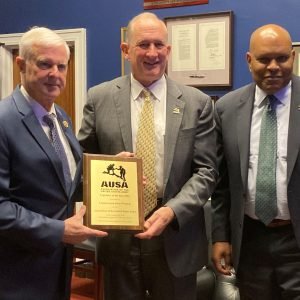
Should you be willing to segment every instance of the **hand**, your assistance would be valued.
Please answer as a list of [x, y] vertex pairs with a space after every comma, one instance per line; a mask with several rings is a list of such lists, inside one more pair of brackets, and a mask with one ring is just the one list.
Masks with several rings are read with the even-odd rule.
[[86, 206], [84, 205], [83, 204], [78, 213], [64, 221], [65, 225], [64, 231], [63, 240], [64, 243], [73, 244], [81, 243], [83, 241], [91, 237], [103, 237], [108, 235], [108, 233], [106, 232], [101, 231], [92, 229], [87, 227], [82, 224], [82, 219], [86, 211]]
[[134, 235], [138, 238], [143, 239], [150, 239], [155, 236], [159, 236], [170, 222], [174, 219], [175, 215], [173, 210], [169, 207], [161, 207], [150, 216], [150, 218], [145, 221], [144, 226], [144, 232]]
[[225, 275], [231, 275], [232, 264], [231, 259], [231, 247], [230, 243], [226, 242], [217, 242], [213, 244], [212, 251], [212, 260], [217, 271]]
[[117, 154], [116, 153], [116, 157], [121, 157], [125, 158], [130, 157], [134, 157], [134, 153], [123, 151], [121, 152]]

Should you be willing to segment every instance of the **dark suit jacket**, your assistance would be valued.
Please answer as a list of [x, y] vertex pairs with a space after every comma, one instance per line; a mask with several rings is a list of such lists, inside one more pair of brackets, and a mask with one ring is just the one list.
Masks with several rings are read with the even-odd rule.
[[[64, 178], [61, 164], [58, 157], [28, 103], [17, 87], [13, 94], [0, 102], [0, 242], [0, 299], [22, 300], [45, 299], [53, 300], [64, 299], [65, 290], [70, 280], [71, 256], [71, 252], [61, 242], [64, 229], [63, 220], [72, 214], [73, 208], [72, 198], [77, 184], [81, 176], [81, 150], [70, 125], [67, 129], [62, 126], [72, 148], [77, 165], [77, 171], [70, 193], [66, 192], [64, 185]], [[70, 120], [60, 108], [56, 106], [56, 110], [60, 123], [64, 120], [71, 124]]]
[[[215, 112], [218, 152], [218, 160], [220, 171], [220, 176], [218, 184], [212, 198], [213, 216], [213, 241], [229, 241], [232, 245], [233, 264], [237, 271], [242, 237], [244, 214], [244, 206], [247, 189], [249, 153], [250, 144], [250, 131], [255, 89], [255, 84], [250, 84], [226, 95], [216, 102]], [[299, 132], [300, 126], [300, 78], [295, 76], [292, 80], [292, 89], [289, 126], [287, 153], [287, 160], [288, 204], [295, 233], [299, 246], [300, 246], [300, 160], [299, 152], [300, 146], [300, 136]]]
[[[168, 227], [163, 234], [165, 252], [171, 272], [176, 276], [183, 276], [196, 272], [207, 262], [207, 242], [204, 223], [203, 206], [210, 196], [216, 178], [215, 163], [215, 142], [212, 103], [210, 97], [196, 89], [180, 85], [167, 78], [167, 97], [165, 143], [164, 180], [163, 186], [164, 190], [163, 203], [171, 207], [175, 212], [179, 228]], [[84, 109], [84, 117], [81, 129], [78, 136], [80, 142], [85, 152], [107, 154], [116, 154], [122, 151], [133, 152], [130, 104], [130, 76], [126, 76], [95, 86], [89, 90], [87, 103]], [[99, 259], [105, 263], [120, 262], [126, 259], [131, 241], [132, 235], [110, 234], [108, 238], [101, 239]], [[174, 108], [178, 108], [181, 113], [174, 113]]]

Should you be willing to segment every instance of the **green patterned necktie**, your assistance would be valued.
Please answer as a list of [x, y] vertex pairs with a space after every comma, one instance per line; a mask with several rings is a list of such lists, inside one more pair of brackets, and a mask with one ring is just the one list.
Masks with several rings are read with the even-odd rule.
[[150, 93], [147, 89], [143, 91], [144, 97], [144, 102], [142, 110], [140, 116], [139, 124], [137, 133], [136, 150], [136, 156], [142, 158], [143, 162], [143, 172], [147, 179], [147, 183], [144, 189], [144, 215], [147, 216], [156, 207], [157, 203], [156, 175], [155, 165], [156, 151], [155, 140], [154, 117], [154, 110], [153, 103], [150, 97]]
[[277, 151], [277, 125], [276, 108], [277, 98], [272, 95], [268, 95], [267, 98], [268, 102], [264, 109], [261, 124], [259, 145], [258, 168], [257, 170], [256, 185], [255, 214], [265, 225], [269, 224], [277, 215], [277, 205], [276, 182], [276, 173]]

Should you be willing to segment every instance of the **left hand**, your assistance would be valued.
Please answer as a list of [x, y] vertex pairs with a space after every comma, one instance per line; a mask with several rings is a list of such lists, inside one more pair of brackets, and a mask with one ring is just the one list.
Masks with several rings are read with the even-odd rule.
[[160, 208], [156, 211], [145, 221], [144, 226], [144, 232], [136, 234], [135, 237], [142, 239], [150, 239], [155, 236], [159, 236], [164, 230], [170, 222], [174, 219], [175, 215], [173, 210], [169, 207], [164, 207]]

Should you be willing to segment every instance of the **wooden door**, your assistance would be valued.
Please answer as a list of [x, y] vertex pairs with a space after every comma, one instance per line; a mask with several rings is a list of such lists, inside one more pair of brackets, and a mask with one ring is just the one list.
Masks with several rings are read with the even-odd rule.
[[[70, 58], [68, 66], [68, 70], [66, 82], [66, 86], [64, 90], [61, 94], [56, 100], [55, 103], [62, 107], [70, 117], [72, 121], [73, 124], [75, 124], [75, 84], [74, 86], [75, 78], [75, 66], [74, 51], [74, 47], [70, 47]], [[15, 59], [18, 55], [19, 51], [20, 50], [17, 49], [13, 50], [13, 80], [14, 88], [21, 82], [20, 75], [19, 69], [16, 63]]]

